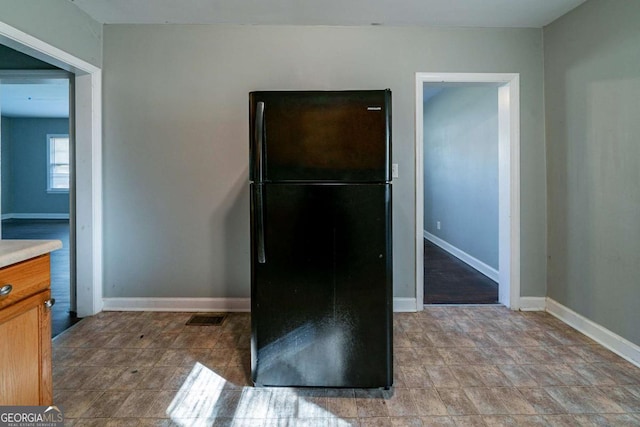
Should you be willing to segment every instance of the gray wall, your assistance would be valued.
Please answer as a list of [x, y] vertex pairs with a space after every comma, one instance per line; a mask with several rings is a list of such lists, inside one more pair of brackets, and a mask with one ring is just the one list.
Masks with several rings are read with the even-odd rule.
[[[47, 134], [68, 134], [69, 123], [67, 119], [23, 118], [10, 118], [2, 117], [2, 213], [25, 213], [29, 214], [40, 213], [69, 214], [69, 193], [47, 193]], [[9, 170], [7, 175], [5, 169]]]
[[633, 0], [590, 0], [544, 29], [545, 51], [545, 81], [549, 209], [549, 232], [548, 295], [562, 304], [636, 344], [640, 344], [640, 220], [640, 68], [640, 24], [640, 2]]
[[[498, 270], [498, 89], [494, 86], [468, 86], [444, 89], [424, 104], [424, 224], [425, 230], [484, 263]], [[437, 229], [437, 221], [440, 221], [441, 229]]]
[[403, 27], [338, 27], [171, 25], [104, 25], [104, 256], [106, 297], [249, 297], [248, 91], [260, 89], [348, 89], [391, 88], [393, 92], [393, 161], [400, 164], [400, 178], [394, 179], [394, 295], [404, 297], [415, 297], [415, 192], [414, 157], [415, 71], [488, 72], [521, 72], [522, 193], [522, 295], [545, 296], [546, 258], [545, 160], [544, 149], [542, 49], [541, 29], [435, 29]]
[[0, 0], [0, 21], [20, 30], [96, 66], [102, 66], [102, 25], [74, 5], [72, 1], [64, 0]]

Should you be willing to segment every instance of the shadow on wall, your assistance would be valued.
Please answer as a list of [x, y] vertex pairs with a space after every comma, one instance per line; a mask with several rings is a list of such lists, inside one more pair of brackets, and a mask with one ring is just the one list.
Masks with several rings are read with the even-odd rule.
[[221, 257], [216, 264], [222, 266], [223, 271], [217, 272], [211, 272], [210, 277], [220, 277], [224, 282], [215, 284], [220, 293], [217, 297], [236, 298], [248, 298], [250, 294], [250, 235], [249, 172], [247, 165], [232, 182], [229, 191], [211, 217], [211, 223], [213, 252]]

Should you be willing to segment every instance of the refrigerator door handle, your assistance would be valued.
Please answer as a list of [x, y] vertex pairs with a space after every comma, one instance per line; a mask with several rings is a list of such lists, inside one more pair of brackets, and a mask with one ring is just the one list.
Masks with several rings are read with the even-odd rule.
[[254, 139], [256, 142], [255, 159], [257, 167], [257, 182], [262, 183], [264, 179], [263, 167], [264, 147], [264, 121], [265, 103], [261, 101], [256, 103], [256, 117], [254, 127]]
[[257, 213], [256, 217], [257, 225], [257, 249], [258, 263], [265, 264], [266, 262], [264, 227], [264, 212], [263, 189], [263, 184], [256, 184], [256, 209]]

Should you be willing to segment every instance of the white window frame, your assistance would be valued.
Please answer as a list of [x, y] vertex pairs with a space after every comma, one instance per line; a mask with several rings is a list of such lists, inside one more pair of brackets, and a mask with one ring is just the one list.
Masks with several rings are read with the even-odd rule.
[[[69, 134], [47, 134], [47, 165], [46, 163], [47, 170], [47, 193], [69, 193], [70, 182], [69, 187], [65, 188], [52, 188], [51, 155], [51, 143], [52, 139], [59, 138], [67, 138], [70, 142], [69, 138]], [[71, 160], [69, 157], [69, 162]]]

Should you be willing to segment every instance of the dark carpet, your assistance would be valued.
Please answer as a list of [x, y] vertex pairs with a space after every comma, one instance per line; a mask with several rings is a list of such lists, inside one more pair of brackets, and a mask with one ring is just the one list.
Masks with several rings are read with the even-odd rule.
[[462, 261], [425, 239], [424, 244], [424, 304], [496, 304], [498, 300], [498, 284]]

